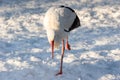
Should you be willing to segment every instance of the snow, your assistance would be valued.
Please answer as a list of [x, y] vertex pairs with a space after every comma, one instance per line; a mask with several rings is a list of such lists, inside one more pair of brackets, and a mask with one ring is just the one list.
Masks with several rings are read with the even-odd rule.
[[[0, 79], [3, 80], [120, 80], [120, 1], [118, 0], [63, 0], [0, 0]], [[64, 61], [63, 68], [63, 75], [59, 76], [55, 76], [55, 75], [59, 69], [60, 63], [60, 56], [61, 58], [60, 50], [56, 50], [54, 59], [51, 58], [51, 51], [43, 25], [43, 21], [45, 13], [48, 9], [50, 7], [55, 5], [66, 5], [74, 9], [78, 15], [81, 21], [81, 27], [71, 32], [70, 35], [69, 39], [71, 46], [72, 50], [70, 51], [65, 51]]]

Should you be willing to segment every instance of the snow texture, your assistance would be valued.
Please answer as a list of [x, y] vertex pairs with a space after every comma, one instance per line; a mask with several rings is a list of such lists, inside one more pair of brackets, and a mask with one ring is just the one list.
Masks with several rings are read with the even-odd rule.
[[[0, 80], [120, 80], [120, 0], [0, 0]], [[55, 51], [55, 56], [53, 60], [51, 57], [51, 51], [49, 43], [48, 44], [46, 33], [43, 26], [43, 21], [45, 13], [49, 8], [57, 5], [65, 5], [70, 7], [73, 8], [76, 12], [81, 21], [81, 27], [71, 32], [69, 37], [69, 41], [71, 45], [72, 50], [70, 51], [65, 51], [64, 61], [63, 68], [63, 75], [59, 76], [55, 76], [55, 75], [58, 71], [59, 70], [61, 53], [60, 49]]]

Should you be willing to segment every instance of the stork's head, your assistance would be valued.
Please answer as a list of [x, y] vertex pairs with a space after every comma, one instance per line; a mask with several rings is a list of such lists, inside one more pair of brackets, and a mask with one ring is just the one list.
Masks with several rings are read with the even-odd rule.
[[55, 34], [55, 33], [56, 32], [50, 29], [47, 29], [47, 37], [50, 44], [52, 40], [53, 42]]
[[50, 29], [47, 29], [47, 34], [48, 40], [51, 46], [52, 52], [52, 59], [54, 56], [54, 43], [55, 31]]

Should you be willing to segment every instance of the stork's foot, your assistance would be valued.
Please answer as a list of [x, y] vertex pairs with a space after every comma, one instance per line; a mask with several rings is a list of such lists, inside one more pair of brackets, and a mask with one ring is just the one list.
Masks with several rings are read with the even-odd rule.
[[57, 73], [56, 76], [61, 75], [62, 75], [62, 71], [61, 71]]
[[70, 44], [66, 43], [66, 48], [67, 50], [71, 50]]

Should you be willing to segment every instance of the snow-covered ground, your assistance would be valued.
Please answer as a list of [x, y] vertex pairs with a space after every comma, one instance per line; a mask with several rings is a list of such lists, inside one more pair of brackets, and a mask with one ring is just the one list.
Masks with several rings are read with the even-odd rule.
[[[120, 80], [120, 0], [0, 0], [0, 80]], [[63, 75], [59, 76], [55, 76], [59, 69], [60, 61], [60, 50], [56, 50], [54, 59], [51, 59], [51, 52], [49, 44], [47, 40], [46, 34], [44, 28], [42, 24], [43, 23], [44, 15], [48, 8], [55, 5], [65, 5], [70, 7], [74, 9], [78, 15], [81, 21], [81, 27], [71, 32], [69, 39], [72, 49], [71, 51], [67, 51], [65, 52], [63, 69]]]

